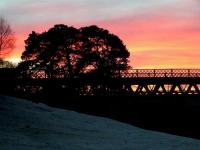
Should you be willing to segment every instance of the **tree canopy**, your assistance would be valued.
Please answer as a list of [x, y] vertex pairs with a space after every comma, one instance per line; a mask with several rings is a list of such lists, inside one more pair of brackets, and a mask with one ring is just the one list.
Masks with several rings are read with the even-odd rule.
[[112, 76], [116, 71], [127, 69], [128, 65], [128, 61], [129, 53], [126, 47], [117, 35], [112, 34], [107, 30], [94, 26], [83, 27], [79, 29], [62, 24], [58, 24], [51, 28], [47, 31], [40, 34], [35, 32], [30, 33], [28, 37], [25, 41], [25, 50], [22, 55], [22, 63], [18, 65], [20, 69], [21, 67], [25, 72], [33, 77], [44, 77], [45, 75], [49, 78], [67, 78], [78, 77], [84, 74], [94, 74], [100, 77]]

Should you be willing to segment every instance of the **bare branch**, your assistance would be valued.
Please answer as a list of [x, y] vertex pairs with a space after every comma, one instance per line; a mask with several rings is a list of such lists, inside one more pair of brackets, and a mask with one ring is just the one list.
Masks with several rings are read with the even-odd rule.
[[15, 40], [14, 34], [10, 26], [4, 18], [0, 17], [0, 58], [4, 57], [3, 56], [3, 54], [8, 53], [14, 48]]

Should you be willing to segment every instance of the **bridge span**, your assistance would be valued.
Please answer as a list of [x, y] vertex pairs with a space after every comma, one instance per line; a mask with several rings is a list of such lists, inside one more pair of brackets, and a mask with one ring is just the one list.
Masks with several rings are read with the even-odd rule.
[[190, 95], [199, 94], [200, 96], [200, 69], [132, 69], [134, 70], [129, 70], [121, 72], [121, 75], [123, 79], [128, 91], [132, 92], [132, 94], [139, 95]]
[[[81, 78], [71, 78], [71, 79], [59, 77], [55, 78], [45, 78], [44, 72], [37, 71], [36, 73], [39, 73], [39, 76], [35, 75], [34, 78], [7, 78], [6, 72], [4, 69], [4, 77], [0, 78], [0, 81], [3, 86], [0, 88], [8, 87], [12, 84], [12, 87], [35, 87], [34, 89], [39, 87], [40, 89], [49, 86], [59, 86], [59, 88], [63, 90], [65, 87], [69, 87], [70, 84], [77, 88], [81, 94], [86, 92], [90, 94], [94, 94], [94, 89], [97, 90], [103, 87], [104, 89], [103, 94], [107, 93], [109, 95], [115, 94], [126, 93], [132, 95], [200, 95], [200, 69], [130, 69], [132, 70], [119, 71], [110, 78], [100, 78], [96, 76], [85, 76]], [[3, 70], [0, 70], [0, 77]], [[8, 71], [9, 75], [13, 71]]]

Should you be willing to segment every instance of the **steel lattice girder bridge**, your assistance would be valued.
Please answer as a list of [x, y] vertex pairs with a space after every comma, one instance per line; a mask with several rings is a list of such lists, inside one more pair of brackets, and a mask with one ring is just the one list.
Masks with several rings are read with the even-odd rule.
[[150, 95], [148, 94], [157, 95], [170, 95], [179, 94], [183, 95], [198, 94], [200, 95], [200, 69], [136, 69], [134, 70], [129, 70], [121, 72], [121, 75], [124, 80], [125, 86], [129, 91], [136, 95]]
[[[47, 75], [43, 75], [43, 72], [37, 70], [38, 76], [35, 74], [35, 78], [23, 79], [6, 79], [2, 78], [0, 79], [2, 84], [5, 83], [1, 88], [9, 87], [10, 85], [15, 86], [34, 86], [38, 87], [39, 86], [44, 87], [50, 85], [60, 86], [64, 87], [72, 83], [76, 86], [81, 86], [85, 88], [83, 89], [89, 93], [92, 93], [92, 87], [101, 87], [101, 85], [106, 85], [105, 88], [108, 94], [114, 92], [120, 94], [121, 91], [133, 95], [200, 95], [200, 69], [131, 69], [133, 70], [120, 71], [116, 72], [114, 76], [110, 78], [99, 78], [95, 76], [91, 76], [82, 78], [77, 78], [69, 79], [61, 77], [55, 78], [54, 79], [44, 78]], [[83, 88], [80, 88], [80, 93]]]

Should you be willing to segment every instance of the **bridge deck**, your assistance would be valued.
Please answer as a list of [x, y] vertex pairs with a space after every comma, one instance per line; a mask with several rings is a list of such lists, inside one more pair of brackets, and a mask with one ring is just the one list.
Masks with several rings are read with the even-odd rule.
[[120, 73], [122, 77], [127, 78], [159, 78], [184, 78], [182, 77], [189, 78], [199, 78], [200, 76], [200, 69], [129, 69], [131, 70], [121, 71]]

